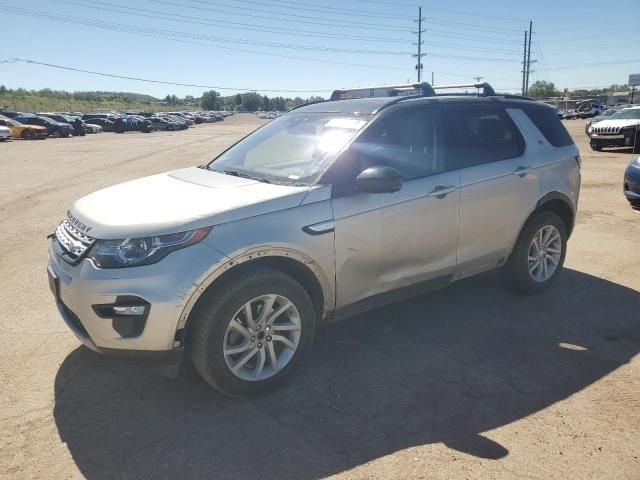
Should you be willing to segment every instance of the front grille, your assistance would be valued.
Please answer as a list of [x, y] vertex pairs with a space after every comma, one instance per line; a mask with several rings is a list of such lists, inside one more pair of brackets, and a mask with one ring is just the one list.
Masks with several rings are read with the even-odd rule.
[[56, 230], [55, 236], [62, 247], [73, 260], [78, 259], [92, 246], [95, 241], [96, 240], [76, 229], [69, 221], [66, 217]]
[[592, 128], [593, 133], [602, 134], [608, 134], [615, 135], [620, 133], [621, 127], [607, 126], [597, 126], [597, 125]]

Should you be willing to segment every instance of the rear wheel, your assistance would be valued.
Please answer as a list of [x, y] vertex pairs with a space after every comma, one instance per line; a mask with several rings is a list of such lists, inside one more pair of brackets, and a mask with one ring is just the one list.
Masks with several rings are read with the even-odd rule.
[[529, 294], [539, 293], [549, 288], [556, 279], [563, 266], [566, 252], [566, 242], [567, 238], [564, 224], [560, 217], [552, 212], [544, 211], [535, 214], [526, 222], [508, 262], [505, 266], [505, 272], [509, 286], [522, 293]]
[[247, 275], [237, 275], [224, 284], [224, 288], [213, 289], [199, 306], [193, 320], [189, 338], [193, 364], [202, 377], [211, 385], [223, 393], [232, 396], [251, 396], [274, 389], [290, 376], [309, 351], [313, 340], [315, 325], [315, 317], [312, 302], [303, 287], [292, 278], [276, 270], [261, 269], [252, 271]]

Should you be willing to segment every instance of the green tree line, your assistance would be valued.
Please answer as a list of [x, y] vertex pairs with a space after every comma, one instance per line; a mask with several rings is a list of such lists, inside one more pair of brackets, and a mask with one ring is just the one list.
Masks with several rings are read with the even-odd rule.
[[161, 99], [149, 95], [126, 92], [84, 91], [71, 92], [46, 88], [38, 90], [16, 89], [10, 89], [0, 84], [0, 107], [14, 108], [20, 110], [82, 110], [100, 108], [127, 109], [139, 109], [157, 111], [169, 106], [176, 108], [212, 110], [249, 111], [284, 111], [303, 103], [323, 100], [322, 96], [304, 99], [300, 97], [291, 98], [279, 96], [271, 97], [254, 92], [239, 93], [231, 96], [221, 96], [219, 92], [212, 90], [203, 93], [201, 97], [196, 97], [189, 95], [181, 98], [170, 93]]

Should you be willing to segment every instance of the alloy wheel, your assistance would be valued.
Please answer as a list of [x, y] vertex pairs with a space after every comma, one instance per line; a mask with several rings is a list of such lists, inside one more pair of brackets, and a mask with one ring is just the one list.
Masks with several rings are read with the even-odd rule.
[[531, 241], [528, 252], [528, 269], [532, 279], [536, 282], [542, 283], [550, 279], [555, 272], [560, 262], [562, 251], [562, 239], [560, 233], [556, 227], [552, 225], [545, 225], [538, 230]]
[[223, 352], [226, 364], [235, 376], [247, 381], [261, 381], [273, 376], [284, 368], [293, 357], [299, 345], [301, 335], [301, 322], [299, 313], [294, 303], [282, 295], [266, 294], [252, 299], [241, 307], [230, 320], [223, 337]]

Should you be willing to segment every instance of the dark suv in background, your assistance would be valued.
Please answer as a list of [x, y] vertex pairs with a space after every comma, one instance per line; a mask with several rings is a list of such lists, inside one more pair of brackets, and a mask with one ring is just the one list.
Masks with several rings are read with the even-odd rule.
[[128, 116], [124, 117], [115, 119], [113, 127], [113, 131], [116, 133], [123, 133], [131, 131], [138, 131], [146, 133], [150, 133], [154, 131], [153, 125], [151, 121], [143, 117], [135, 116]]

